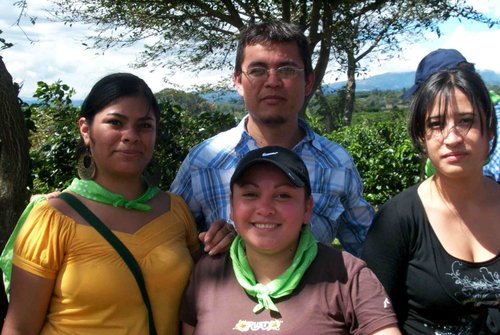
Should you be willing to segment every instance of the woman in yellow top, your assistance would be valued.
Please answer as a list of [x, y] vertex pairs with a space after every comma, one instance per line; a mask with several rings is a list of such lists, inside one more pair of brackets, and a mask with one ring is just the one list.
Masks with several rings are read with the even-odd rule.
[[[2, 334], [151, 334], [154, 328], [157, 334], [177, 334], [179, 330], [178, 312], [182, 293], [193, 265], [192, 255], [199, 249], [195, 225], [188, 207], [180, 197], [147, 185], [142, 175], [153, 154], [160, 112], [157, 102], [151, 90], [143, 80], [131, 74], [117, 73], [105, 77], [96, 83], [82, 105], [79, 126], [81, 134], [80, 179], [75, 179], [66, 191], [75, 196], [111, 230], [133, 255], [140, 267], [151, 306], [155, 327], [148, 325], [148, 312], [134, 275], [113, 247], [72, 207], [60, 198], [49, 198], [34, 205], [17, 237], [14, 249], [9, 307]], [[222, 228], [216, 240], [223, 240]]]

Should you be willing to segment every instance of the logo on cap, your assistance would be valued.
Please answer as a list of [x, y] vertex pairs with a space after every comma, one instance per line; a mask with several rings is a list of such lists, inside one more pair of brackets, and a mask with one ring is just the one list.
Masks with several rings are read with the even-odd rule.
[[278, 154], [278, 152], [268, 152], [270, 153], [265, 152], [263, 154], [262, 152], [262, 157], [266, 157]]

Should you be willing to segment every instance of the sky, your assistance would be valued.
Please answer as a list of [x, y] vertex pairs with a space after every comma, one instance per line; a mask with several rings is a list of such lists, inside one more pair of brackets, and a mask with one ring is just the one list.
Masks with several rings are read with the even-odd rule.
[[[113, 72], [131, 72], [143, 78], [155, 92], [171, 86], [167, 85], [162, 78], [168, 76], [170, 81], [179, 84], [176, 88], [188, 90], [193, 84], [211, 83], [224, 78], [231, 78], [231, 72], [204, 72], [200, 74], [178, 73], [171, 75], [165, 69], [144, 68], [140, 69], [134, 68], [133, 64], [142, 49], [142, 43], [128, 48], [118, 48], [105, 51], [86, 48], [83, 44], [92, 32], [92, 28], [84, 25], [74, 25], [70, 27], [59, 22], [54, 22], [46, 19], [49, 15], [45, 10], [50, 8], [50, 2], [46, 0], [28, 0], [29, 14], [39, 17], [36, 24], [32, 25], [27, 18], [22, 18], [19, 26], [15, 25], [21, 10], [13, 4], [18, 0], [1, 1], [0, 8], [0, 28], [3, 32], [0, 37], [15, 45], [11, 48], [0, 52], [1, 56], [14, 81], [22, 84], [21, 97], [32, 97], [36, 89], [38, 80], [51, 84], [59, 80], [77, 90], [74, 99], [83, 99], [94, 83], [102, 77]], [[429, 52], [438, 48], [453, 48], [458, 50], [480, 70], [491, 70], [500, 73], [500, 59], [499, 54], [500, 28], [492, 28], [467, 21], [453, 20], [439, 27], [443, 34], [439, 39], [435, 34], [429, 34], [420, 42], [402, 45], [404, 53], [388, 61], [371, 61], [368, 66], [367, 77], [388, 72], [398, 72], [415, 71], [419, 61]], [[500, 7], [497, 0], [468, 0], [476, 9], [492, 17], [500, 19]], [[331, 83], [338, 77], [338, 73], [325, 78], [324, 83]], [[346, 80], [341, 76], [338, 80]]]

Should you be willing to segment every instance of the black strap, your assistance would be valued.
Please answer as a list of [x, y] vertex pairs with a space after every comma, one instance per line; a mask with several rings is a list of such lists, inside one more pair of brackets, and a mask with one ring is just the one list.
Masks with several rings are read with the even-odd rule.
[[92, 226], [106, 239], [122, 258], [127, 265], [134, 276], [141, 292], [141, 294], [148, 311], [149, 326], [150, 334], [155, 335], [157, 334], [154, 323], [153, 314], [148, 294], [145, 285], [144, 279], [139, 265], [134, 257], [126, 247], [101, 220], [90, 211], [79, 199], [67, 192], [63, 192], [58, 196], [63, 200], [69, 204], [73, 208]]

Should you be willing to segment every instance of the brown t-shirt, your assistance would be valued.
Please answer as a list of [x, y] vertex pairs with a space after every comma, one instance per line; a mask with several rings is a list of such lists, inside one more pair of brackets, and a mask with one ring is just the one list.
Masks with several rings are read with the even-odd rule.
[[236, 334], [242, 332], [253, 334], [368, 334], [388, 326], [397, 326], [397, 321], [386, 293], [378, 280], [364, 262], [345, 252], [318, 244], [318, 255], [304, 275], [300, 283], [291, 295], [274, 300], [281, 314], [264, 310], [256, 315], [252, 311], [257, 303], [256, 299], [248, 296], [235, 278], [229, 253], [214, 257], [203, 257], [196, 266], [192, 274], [182, 302], [181, 311], [181, 320], [195, 327], [195, 334]]

